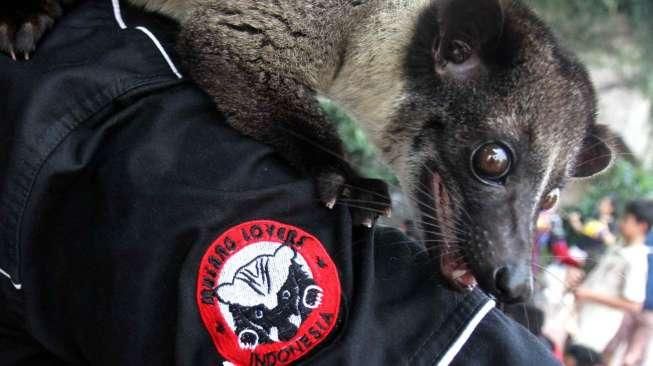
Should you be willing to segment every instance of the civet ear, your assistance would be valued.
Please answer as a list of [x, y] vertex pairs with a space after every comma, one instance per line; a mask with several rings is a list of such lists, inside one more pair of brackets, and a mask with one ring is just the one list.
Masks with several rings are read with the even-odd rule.
[[589, 128], [576, 158], [572, 176], [576, 178], [584, 178], [593, 176], [602, 172], [608, 168], [612, 163], [614, 159], [613, 147], [610, 145], [614, 138], [613, 134], [606, 126], [594, 124]]
[[500, 0], [444, 0], [438, 5], [439, 21], [439, 33], [433, 44], [433, 54], [437, 74], [450, 76], [459, 79], [465, 79], [477, 74], [475, 71], [481, 66], [481, 54], [484, 47], [489, 43], [495, 42], [499, 39], [503, 29], [504, 18], [502, 6]]

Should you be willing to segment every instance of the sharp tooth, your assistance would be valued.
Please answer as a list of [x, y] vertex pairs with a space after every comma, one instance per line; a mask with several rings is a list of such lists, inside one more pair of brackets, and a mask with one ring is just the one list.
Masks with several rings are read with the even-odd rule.
[[460, 269], [458, 270], [453, 271], [452, 275], [453, 279], [458, 279], [463, 276], [467, 273], [467, 270]]

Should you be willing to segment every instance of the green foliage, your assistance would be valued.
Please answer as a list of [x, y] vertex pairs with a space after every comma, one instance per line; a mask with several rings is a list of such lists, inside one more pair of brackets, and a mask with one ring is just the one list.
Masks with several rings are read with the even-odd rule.
[[578, 208], [585, 217], [593, 216], [597, 203], [602, 197], [609, 196], [616, 198], [618, 211], [630, 200], [644, 198], [653, 198], [653, 173], [642, 168], [636, 167], [624, 160], [618, 160], [612, 169], [594, 180], [579, 203]]
[[344, 142], [348, 159], [352, 164], [364, 177], [378, 178], [386, 180], [396, 184], [397, 180], [389, 168], [378, 159], [377, 151], [367, 138], [365, 134], [345, 111], [332, 101], [324, 99], [320, 101], [322, 108], [329, 117], [338, 127], [339, 132]]
[[615, 57], [618, 64], [612, 66], [623, 68], [634, 86], [638, 87], [646, 94], [653, 98], [653, 65], [653, 4], [651, 0], [524, 0], [535, 8], [537, 13], [549, 24], [553, 27], [564, 43], [576, 51], [580, 52], [585, 61], [590, 63], [613, 62]]

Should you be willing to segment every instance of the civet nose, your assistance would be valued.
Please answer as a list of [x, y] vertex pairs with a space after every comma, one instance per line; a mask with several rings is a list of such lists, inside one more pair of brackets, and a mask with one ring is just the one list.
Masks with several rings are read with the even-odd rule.
[[518, 303], [527, 301], [531, 297], [533, 290], [532, 276], [528, 265], [523, 265], [515, 266], [507, 265], [497, 269], [494, 273], [494, 281], [499, 301], [506, 303]]

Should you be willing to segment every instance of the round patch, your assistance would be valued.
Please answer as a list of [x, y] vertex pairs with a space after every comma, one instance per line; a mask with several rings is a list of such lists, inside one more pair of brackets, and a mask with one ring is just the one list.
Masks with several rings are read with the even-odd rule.
[[212, 243], [202, 258], [199, 270], [196, 297], [202, 319], [219, 353], [227, 360], [237, 365], [286, 365], [302, 357], [324, 340], [334, 328], [339, 314], [341, 291], [337, 269], [321, 243], [317, 238], [297, 227], [269, 220], [258, 220], [240, 224], [227, 230]]

